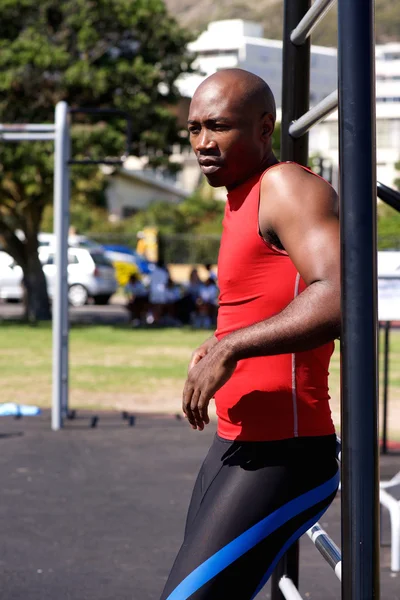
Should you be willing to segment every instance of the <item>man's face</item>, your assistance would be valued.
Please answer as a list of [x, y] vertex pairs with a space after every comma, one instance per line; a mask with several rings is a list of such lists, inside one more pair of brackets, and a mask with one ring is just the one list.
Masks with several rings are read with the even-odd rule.
[[266, 146], [266, 138], [263, 134], [262, 121], [262, 115], [255, 114], [240, 102], [240, 93], [231, 86], [216, 84], [211, 84], [200, 89], [194, 96], [190, 107], [188, 123], [191, 144], [201, 168], [211, 186], [216, 187], [223, 186], [232, 189], [246, 180], [256, 172], [263, 159]]

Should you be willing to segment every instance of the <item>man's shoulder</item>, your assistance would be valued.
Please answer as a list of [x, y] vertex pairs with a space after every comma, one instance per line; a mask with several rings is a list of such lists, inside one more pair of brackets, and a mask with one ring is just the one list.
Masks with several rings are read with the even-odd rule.
[[262, 184], [276, 184], [278, 183], [288, 185], [296, 185], [298, 181], [306, 181], [312, 184], [317, 184], [331, 186], [327, 181], [320, 177], [308, 168], [294, 162], [280, 162], [265, 171], [262, 176]]
[[300, 196], [318, 196], [321, 194], [331, 194], [333, 190], [330, 184], [325, 180], [314, 173], [310, 170], [294, 162], [282, 162], [267, 170], [262, 177], [261, 186], [261, 197], [269, 197], [273, 196], [275, 200], [282, 198], [288, 199]]

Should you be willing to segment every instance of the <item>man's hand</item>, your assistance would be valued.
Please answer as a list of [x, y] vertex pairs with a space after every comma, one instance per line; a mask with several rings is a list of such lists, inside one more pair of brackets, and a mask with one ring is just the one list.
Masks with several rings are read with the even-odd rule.
[[225, 344], [219, 342], [215, 342], [212, 347], [195, 362], [192, 364], [199, 349], [194, 353], [183, 393], [183, 403], [182, 408], [192, 428], [202, 430], [204, 429], [204, 425], [209, 423], [208, 410], [208, 405], [217, 390], [221, 388], [232, 375], [236, 367], [237, 361], [233, 359]]
[[199, 347], [193, 352], [190, 363], [189, 362], [188, 374], [194, 366], [203, 358], [207, 355], [210, 350], [218, 343], [218, 339], [214, 335], [209, 338]]

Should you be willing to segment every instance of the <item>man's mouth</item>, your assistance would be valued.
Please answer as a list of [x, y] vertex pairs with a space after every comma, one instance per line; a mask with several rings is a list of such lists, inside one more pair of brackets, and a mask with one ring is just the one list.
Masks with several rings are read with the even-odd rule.
[[222, 167], [222, 163], [208, 158], [204, 158], [199, 160], [199, 164], [202, 171], [205, 175], [209, 175], [214, 173], [217, 171]]
[[202, 171], [205, 175], [209, 175], [214, 173], [218, 171], [221, 167], [220, 165], [200, 165]]

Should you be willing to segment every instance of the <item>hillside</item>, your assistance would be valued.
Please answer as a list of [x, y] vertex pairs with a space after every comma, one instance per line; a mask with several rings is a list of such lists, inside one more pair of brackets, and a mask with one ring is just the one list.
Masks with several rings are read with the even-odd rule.
[[[261, 22], [264, 27], [265, 37], [275, 39], [282, 39], [283, 0], [217, 0], [201, 0], [164, 0], [171, 13], [181, 24], [198, 32], [205, 28], [210, 21], [224, 19], [239, 18]], [[378, 44], [390, 41], [400, 41], [400, 12], [398, 0], [376, 0], [376, 36]], [[337, 34], [337, 9], [335, 5], [316, 29], [311, 41], [315, 44], [329, 46], [336, 46]]]

